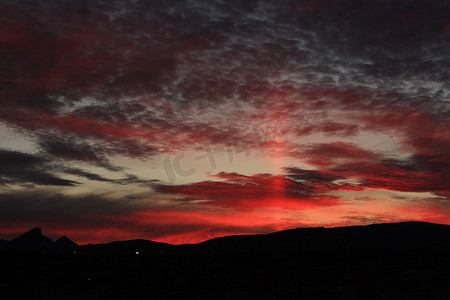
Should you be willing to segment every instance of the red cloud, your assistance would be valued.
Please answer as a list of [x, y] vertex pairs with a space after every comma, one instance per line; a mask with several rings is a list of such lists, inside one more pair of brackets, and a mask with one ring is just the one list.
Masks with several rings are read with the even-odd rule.
[[396, 191], [415, 192], [432, 192], [449, 191], [448, 181], [438, 174], [428, 171], [424, 171], [412, 169], [413, 166], [403, 165], [399, 162], [389, 161], [381, 161], [377, 162], [359, 162], [342, 164], [330, 170], [335, 174], [339, 174], [348, 178], [359, 179], [359, 187], [375, 189], [384, 189]]
[[333, 143], [324, 143], [309, 145], [306, 149], [301, 152], [297, 152], [296, 157], [302, 158], [306, 160], [312, 165], [323, 166], [327, 166], [338, 163], [342, 163], [342, 161], [363, 161], [372, 160], [378, 157], [378, 155], [370, 151], [365, 150], [352, 144], [340, 142], [335, 142]]
[[206, 200], [205, 204], [210, 205], [241, 208], [270, 207], [286, 207], [299, 209], [308, 207], [336, 205], [340, 202], [337, 197], [322, 195], [323, 193], [334, 190], [349, 189], [344, 185], [340, 185], [329, 182], [313, 180], [304, 182], [295, 181], [283, 175], [258, 174], [251, 176], [246, 176], [234, 173], [225, 173], [223, 172], [212, 176], [225, 181], [206, 181], [183, 185], [173, 186], [160, 185], [155, 188], [157, 192], [182, 196], [184, 201], [201, 200]]

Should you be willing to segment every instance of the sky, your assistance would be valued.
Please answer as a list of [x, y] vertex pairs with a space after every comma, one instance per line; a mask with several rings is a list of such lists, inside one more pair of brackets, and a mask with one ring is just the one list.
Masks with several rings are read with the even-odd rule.
[[407, 221], [411, 220], [450, 224], [450, 96], [450, 36], [449, 1], [379, 1], [310, 0], [250, 1], [201, 0], [195, 1], [36, 1], [2, 0], [0, 4], [0, 239], [10, 239], [36, 226], [53, 239], [65, 234], [78, 243], [98, 243], [139, 238], [177, 244], [198, 242], [225, 235], [266, 233], [297, 227], [331, 227]]

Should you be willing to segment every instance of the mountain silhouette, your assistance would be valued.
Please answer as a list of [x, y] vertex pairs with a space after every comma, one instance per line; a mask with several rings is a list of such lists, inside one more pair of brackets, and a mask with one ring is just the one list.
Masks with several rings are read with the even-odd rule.
[[314, 228], [301, 228], [260, 235], [243, 235], [223, 237], [212, 239], [198, 244], [202, 250], [232, 253], [244, 252], [273, 253], [320, 249], [348, 250], [367, 249], [398, 249], [402, 248], [415, 249], [450, 248], [450, 226], [423, 222], [403, 222], [399, 223], [377, 224], [362, 226], [356, 226], [329, 228], [318, 227]]
[[78, 245], [65, 236], [53, 243], [36, 228], [11, 241], [0, 241], [0, 263], [2, 267], [0, 274], [0, 299], [336, 299], [447, 299], [450, 288], [450, 226], [419, 222], [398, 223], [329, 228], [301, 228], [265, 234], [220, 237], [196, 244], [172, 245], [139, 239], [101, 244]]
[[54, 242], [52, 246], [52, 249], [60, 251], [73, 251], [77, 249], [78, 249], [79, 245], [74, 242], [65, 236], [63, 236]]
[[176, 247], [174, 245], [156, 242], [147, 240], [139, 239], [134, 239], [136, 240], [120, 241], [103, 244], [95, 244], [84, 245], [79, 248], [82, 253], [97, 254], [109, 254], [132, 255], [139, 255], [165, 253], [163, 252]]
[[0, 240], [0, 249], [2, 249], [8, 247], [10, 243], [9, 241], [5, 240], [1, 239], [3, 240]]
[[40, 228], [38, 227], [33, 229], [16, 238], [11, 241], [11, 246], [16, 249], [25, 250], [45, 250], [50, 248], [53, 244], [52, 240], [44, 236]]
[[28, 231], [16, 238], [10, 241], [0, 240], [0, 250], [17, 250], [24, 251], [47, 252], [71, 252], [80, 247], [75, 243], [65, 236], [62, 237], [55, 242], [54, 242], [49, 238], [43, 235], [41, 228], [37, 227]]
[[450, 226], [423, 222], [403, 222], [399, 223], [375, 224], [364, 226], [355, 226], [328, 228], [321, 227], [292, 229], [266, 234], [226, 236], [212, 239], [196, 244], [173, 245], [141, 239], [113, 242], [102, 244], [90, 244], [80, 246], [64, 235], [55, 242], [43, 235], [41, 229], [37, 227], [10, 241], [0, 240], [0, 249], [7, 248], [22, 250], [45, 251], [68, 251], [79, 250], [84, 253], [94, 254], [111, 253], [124, 255], [145, 254], [151, 254], [169, 252], [181, 253], [186, 252], [249, 253], [273, 253], [299, 251], [305, 251], [317, 249], [349, 249], [353, 250], [370, 248], [371, 249], [395, 249], [399, 248], [418, 249], [424, 248], [429, 249], [439, 248], [450, 249]]

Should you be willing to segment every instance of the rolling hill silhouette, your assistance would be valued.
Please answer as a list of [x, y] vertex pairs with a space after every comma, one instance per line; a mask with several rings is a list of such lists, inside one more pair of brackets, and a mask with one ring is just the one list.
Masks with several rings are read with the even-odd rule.
[[205, 241], [198, 244], [191, 244], [173, 245], [140, 239], [124, 241], [119, 241], [103, 244], [90, 244], [80, 246], [65, 236], [54, 242], [43, 235], [41, 229], [37, 227], [10, 241], [0, 240], [0, 249], [6, 249], [40, 251], [66, 250], [70, 253], [74, 250], [91, 254], [134, 254], [138, 252], [142, 254], [152, 254], [166, 251], [180, 253], [184, 251], [191, 251], [225, 253], [271, 253], [328, 249], [395, 249], [399, 248], [420, 249], [448, 249], [450, 245], [450, 226], [423, 222], [403, 222], [401, 223], [376, 224], [364, 226], [356, 226], [329, 228], [318, 227], [314, 228], [300, 228], [276, 232], [268, 234], [226, 236]]
[[10, 241], [0, 241], [0, 262], [3, 267], [0, 277], [0, 299], [158, 299], [295, 299], [374, 299], [385, 298], [408, 299], [446, 299], [450, 290], [450, 226], [419, 222], [400, 223], [330, 228], [302, 228], [282, 231], [269, 234], [220, 237], [197, 244], [173, 245], [144, 240], [132, 240], [93, 245], [78, 245], [65, 236], [54, 242], [44, 236], [39, 228], [35, 228]]
[[450, 244], [450, 226], [444, 225], [421, 222], [402, 222], [404, 223], [376, 224], [365, 226], [358, 226], [327, 228], [301, 228], [282, 231], [264, 235], [234, 236], [212, 239], [199, 244], [204, 249], [208, 249], [223, 252], [286, 252], [328, 249], [338, 250], [377, 249], [398, 249], [402, 248], [415, 249], [449, 248]]

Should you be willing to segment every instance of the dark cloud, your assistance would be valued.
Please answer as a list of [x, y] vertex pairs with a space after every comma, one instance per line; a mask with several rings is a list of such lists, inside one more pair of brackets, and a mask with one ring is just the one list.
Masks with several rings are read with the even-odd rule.
[[59, 193], [42, 191], [38, 193], [35, 191], [26, 191], [24, 192], [18, 192], [10, 194], [3, 194], [0, 196], [1, 210], [1, 219], [4, 224], [27, 220], [32, 223], [55, 222], [59, 222], [64, 223], [64, 219], [72, 223], [82, 223], [88, 220], [95, 223], [95, 216], [102, 215], [118, 215], [123, 213], [127, 213], [136, 209], [136, 203], [130, 200], [125, 200], [120, 201], [109, 199], [107, 195], [67, 196]]
[[[69, 136], [75, 142], [62, 142], [49, 135], [39, 141], [42, 148], [52, 154], [78, 160], [77, 148], [90, 162], [106, 164], [108, 155], [118, 153], [133, 157], [144, 157], [165, 151], [184, 148], [204, 143], [256, 144], [242, 127], [254, 127], [253, 120], [261, 122], [263, 116], [287, 120], [283, 132], [302, 136], [314, 134], [337, 137], [352, 137], [364, 130], [388, 130], [400, 128], [402, 116], [396, 116], [396, 112], [415, 113], [429, 113], [437, 125], [448, 120], [442, 118], [449, 109], [444, 101], [448, 95], [448, 47], [444, 46], [448, 23], [445, 13], [445, 0], [425, 4], [419, 1], [338, 1], [332, 4], [322, 1], [297, 1], [287, 0], [276, 3], [265, 1], [243, 3], [213, 1], [201, 2], [161, 1], [53, 3], [45, 1], [38, 5], [28, 1], [3, 1], [0, 24], [1, 84], [3, 104], [0, 110], [0, 118], [8, 124], [29, 131], [55, 131], [55, 135]], [[207, 117], [211, 110], [222, 110], [221, 105], [236, 105], [222, 121], [213, 116]], [[329, 115], [331, 111], [364, 116], [363, 120], [339, 120], [340, 116]], [[81, 144], [87, 137], [97, 141], [97, 145], [88, 146]], [[231, 116], [237, 110], [245, 121], [237, 123]], [[98, 148], [106, 142], [109, 148], [101, 152]], [[244, 104], [254, 110], [238, 110]], [[93, 105], [83, 105], [87, 98]]]
[[135, 175], [125, 173], [125, 177], [118, 179], [113, 180], [110, 182], [117, 184], [123, 185], [136, 184], [143, 187], [152, 187], [160, 181], [156, 179], [150, 179], [152, 180], [146, 179], [142, 179]]
[[288, 177], [293, 179], [294, 180], [302, 182], [314, 181], [323, 182], [330, 182], [341, 179], [344, 179], [344, 177], [337, 175], [327, 173], [323, 171], [315, 170], [307, 170], [299, 168], [294, 167], [284, 168], [285, 171], [288, 175]]
[[332, 169], [332, 171], [347, 177], [357, 179], [360, 181], [359, 187], [382, 189], [386, 189], [395, 191], [416, 192], [439, 192], [448, 190], [447, 178], [443, 178], [438, 174], [428, 171], [418, 170], [416, 166], [401, 161], [389, 160], [383, 160], [381, 161], [365, 163], [361, 162], [355, 163], [346, 163]]
[[[424, 168], [422, 164], [413, 160], [379, 159], [372, 160], [362, 160], [337, 162], [325, 164], [318, 164], [319, 170], [305, 170], [291, 167], [285, 169], [289, 178], [303, 182], [309, 180], [315, 182], [327, 182], [337, 180], [344, 180], [339, 185], [339, 189], [344, 190], [348, 187], [348, 190], [379, 189], [385, 189], [394, 191], [409, 192], [432, 192], [438, 194], [449, 190], [447, 173], [440, 173], [429, 168]], [[349, 180], [354, 183], [342, 183]]]
[[109, 160], [109, 156], [116, 155], [122, 155], [134, 158], [144, 158], [156, 153], [155, 147], [131, 138], [126, 138], [101, 142], [95, 139], [91, 139], [87, 138], [83, 139], [76, 136], [61, 137], [54, 134], [42, 132], [39, 137], [38, 146], [43, 153], [62, 160], [73, 161], [80, 161], [89, 163], [106, 168], [112, 171], [119, 171], [122, 169], [111, 164]]
[[44, 135], [39, 141], [39, 145], [43, 152], [51, 155], [55, 157], [68, 160], [83, 161], [89, 162], [97, 165], [104, 166], [109, 166], [109, 161], [106, 157], [104, 148], [97, 145], [90, 144], [85, 140], [69, 138], [62, 138], [48, 135]]
[[[20, 185], [26, 187], [34, 187], [34, 185], [53, 186], [74, 186], [82, 183], [62, 178], [56, 173], [62, 173], [76, 176], [90, 180], [122, 185], [135, 184], [141, 186], [151, 187], [157, 180], [143, 179], [133, 174], [123, 173], [124, 177], [117, 179], [110, 179], [95, 173], [89, 172], [82, 169], [68, 166], [60, 161], [50, 157], [36, 154], [31, 154], [1, 149], [0, 152], [0, 185]], [[63, 153], [76, 153], [76, 148]], [[109, 167], [110, 171], [118, 171], [115, 167]], [[69, 157], [69, 159], [74, 159], [74, 157]], [[68, 159], [67, 154], [64, 158]]]
[[47, 185], [58, 186], [73, 186], [79, 183], [77, 182], [61, 178], [48, 172], [47, 164], [47, 160], [38, 156], [30, 154], [0, 149], [0, 184], [16, 184], [20, 185], [25, 184]]
[[[315, 134], [337, 137], [352, 137], [360, 132], [366, 122], [338, 120], [339, 116], [328, 116], [330, 111], [388, 116], [385, 110], [414, 112], [425, 111], [441, 116], [449, 108], [442, 103], [448, 95], [448, 48], [443, 44], [448, 31], [444, 0], [425, 4], [418, 1], [338, 1], [332, 4], [322, 1], [286, 1], [278, 2], [260, 1], [250, 3], [210, 1], [202, 2], [161, 1], [53, 3], [45, 1], [38, 5], [25, 1], [3, 1], [0, 48], [2, 69], [1, 82], [4, 104], [0, 110], [0, 118], [10, 126], [31, 130], [55, 131], [59, 134], [77, 136], [82, 140], [87, 137], [109, 143], [112, 152], [134, 157], [143, 157], [166, 151], [181, 150], [194, 145], [206, 143], [255, 144], [241, 127], [252, 127], [255, 115], [268, 115], [266, 111], [274, 111], [271, 117], [284, 118], [288, 124], [283, 130], [301, 136]], [[249, 124], [237, 124], [230, 114], [237, 114], [233, 108], [221, 123], [215, 116], [200, 118], [215, 110], [223, 110], [222, 105], [233, 105]], [[42, 142], [43, 148], [57, 153], [62, 146], [51, 140]], [[110, 153], [106, 151], [94, 160], [105, 160]], [[238, 109], [244, 104], [254, 108], [251, 112]], [[86, 99], [96, 104], [84, 106]]]
[[332, 143], [327, 143], [315, 144], [307, 146], [305, 148], [299, 156], [304, 158], [310, 163], [314, 165], [325, 166], [335, 163], [338, 163], [344, 161], [363, 161], [372, 160], [376, 158], [377, 154], [360, 148], [352, 144], [340, 142], [336, 142]]
[[90, 180], [105, 182], [114, 182], [114, 180], [103, 177], [98, 174], [93, 173], [85, 171], [80, 169], [74, 168], [66, 168], [62, 171], [64, 171], [64, 173], [77, 176], [86, 178]]

